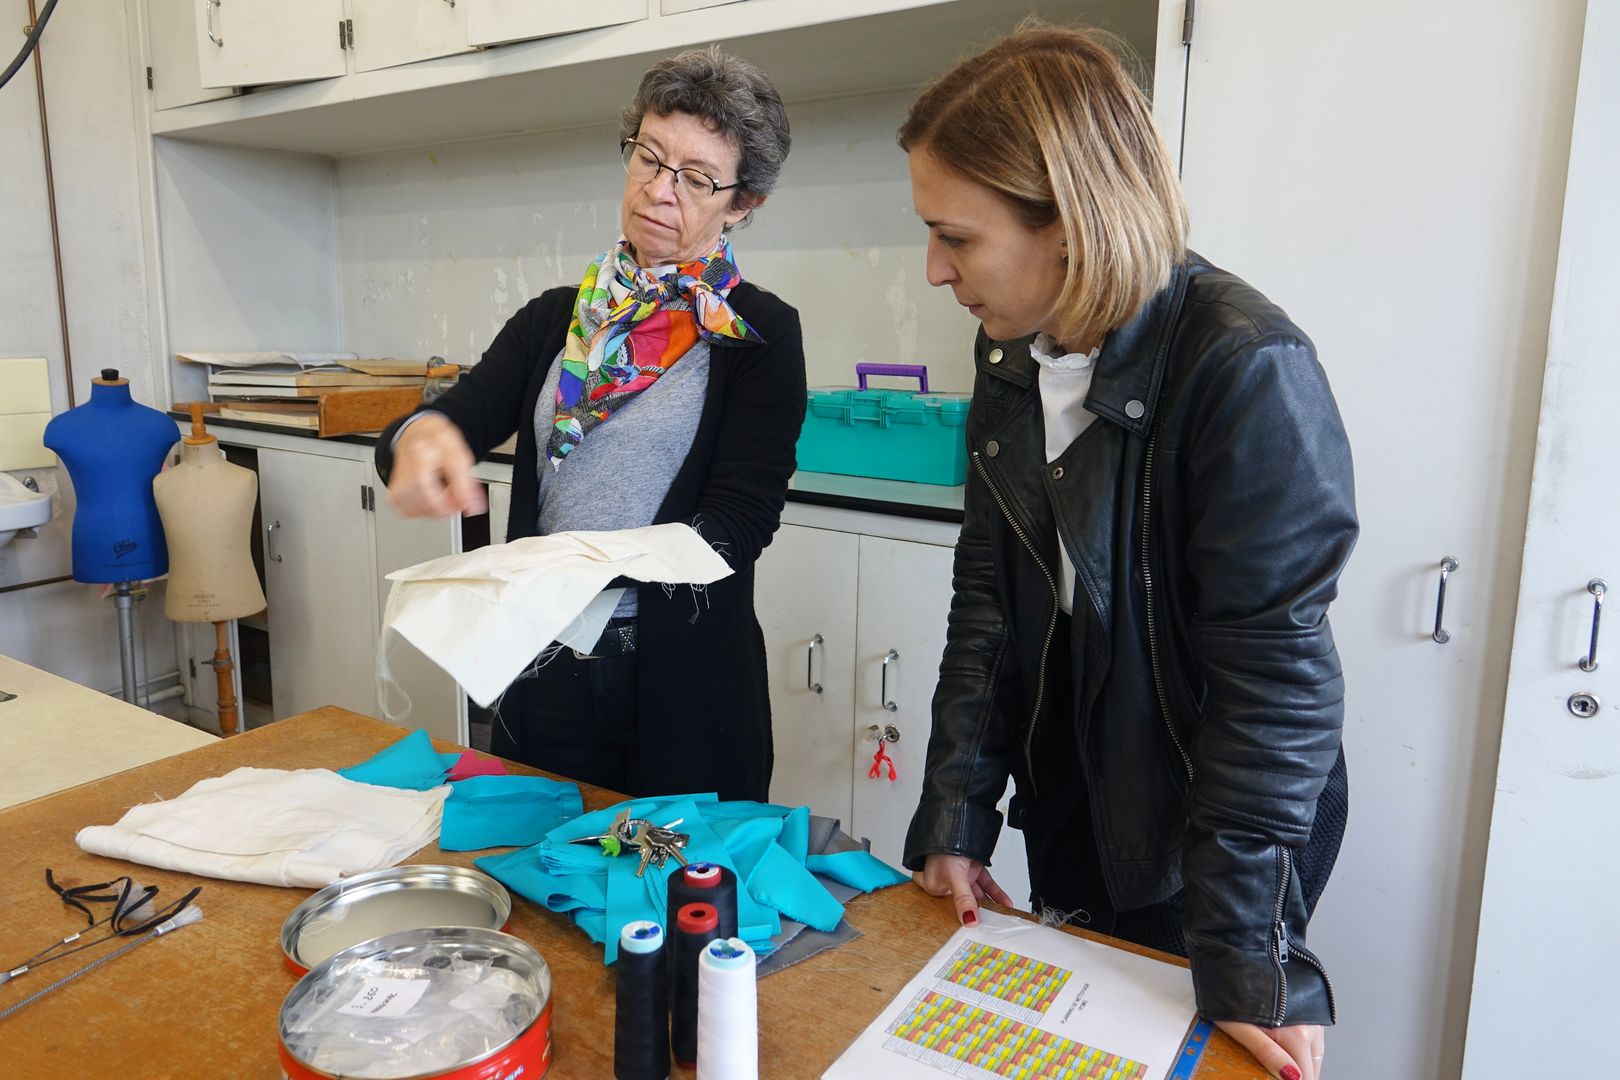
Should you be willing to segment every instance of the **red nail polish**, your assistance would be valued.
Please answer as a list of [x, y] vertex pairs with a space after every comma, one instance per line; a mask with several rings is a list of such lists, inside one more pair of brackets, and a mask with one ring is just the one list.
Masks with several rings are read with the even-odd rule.
[[[969, 926], [974, 926], [977, 922], [977, 913], [971, 910], [964, 913], [963, 918], [964, 925]], [[1300, 1080], [1297, 1074], [1287, 1080]]]
[[1280, 1074], [1283, 1080], [1301, 1080], [1301, 1074], [1299, 1069], [1293, 1064], [1289, 1064], [1282, 1067]]

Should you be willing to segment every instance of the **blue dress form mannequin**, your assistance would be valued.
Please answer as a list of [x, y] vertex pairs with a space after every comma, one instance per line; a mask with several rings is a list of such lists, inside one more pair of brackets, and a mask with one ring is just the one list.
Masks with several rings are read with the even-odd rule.
[[44, 433], [44, 444], [61, 458], [69, 472], [77, 499], [72, 535], [73, 579], [85, 583], [120, 583], [155, 578], [168, 572], [168, 551], [151, 484], [171, 447], [180, 439], [176, 423], [160, 411], [133, 402], [127, 380], [118, 377], [116, 369], [102, 369], [101, 378], [93, 380], [90, 401], [51, 419]]

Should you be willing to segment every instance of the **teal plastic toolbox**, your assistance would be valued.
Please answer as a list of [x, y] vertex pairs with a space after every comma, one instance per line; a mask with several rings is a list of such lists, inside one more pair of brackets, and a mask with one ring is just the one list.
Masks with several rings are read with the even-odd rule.
[[[925, 365], [858, 364], [856, 370], [861, 388], [809, 388], [806, 419], [797, 444], [798, 469], [807, 471], [882, 478], [943, 485], [964, 484], [967, 467], [964, 429], [969, 405], [968, 394], [929, 393]], [[874, 374], [918, 377], [920, 391], [867, 389], [867, 377]]]

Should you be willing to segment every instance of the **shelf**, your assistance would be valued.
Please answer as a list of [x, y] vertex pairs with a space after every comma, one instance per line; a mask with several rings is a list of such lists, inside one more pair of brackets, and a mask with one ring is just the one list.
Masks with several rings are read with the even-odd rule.
[[613, 124], [646, 67], [658, 57], [715, 40], [763, 67], [789, 102], [917, 87], [996, 32], [1010, 29], [1032, 10], [1054, 21], [1085, 17], [1108, 26], [1108, 15], [1129, 5], [1112, 0], [902, 0], [749, 0], [732, 4], [600, 29], [314, 82], [273, 88], [153, 113], [154, 136], [337, 157], [509, 135]]

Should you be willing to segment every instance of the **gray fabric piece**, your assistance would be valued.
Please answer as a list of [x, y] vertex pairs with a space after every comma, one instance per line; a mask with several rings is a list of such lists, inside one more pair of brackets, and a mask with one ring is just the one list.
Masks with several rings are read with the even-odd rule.
[[[709, 344], [700, 340], [652, 384], [591, 431], [554, 470], [541, 451], [537, 468], [540, 488], [539, 535], [565, 531], [609, 531], [650, 525], [691, 449], [702, 414], [709, 378]], [[546, 377], [536, 406], [534, 421], [538, 445], [543, 448], [550, 437], [561, 370], [560, 353]], [[618, 618], [633, 617], [638, 609], [636, 589], [627, 589], [613, 615]]]
[[833, 932], [822, 932], [806, 928], [789, 943], [757, 963], [757, 977], [763, 977], [799, 963], [827, 950], [854, 940], [862, 936], [862, 932], [851, 925], [847, 920], [841, 920]]

